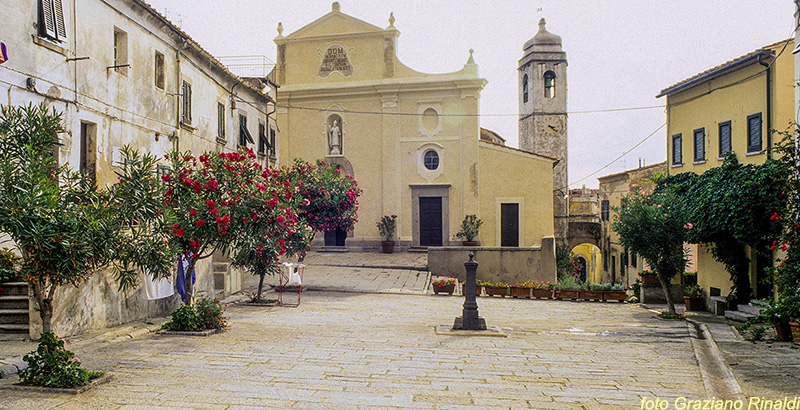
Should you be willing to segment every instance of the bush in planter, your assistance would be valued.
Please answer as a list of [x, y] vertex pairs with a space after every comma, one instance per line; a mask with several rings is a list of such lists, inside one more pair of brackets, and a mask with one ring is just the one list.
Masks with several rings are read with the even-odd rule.
[[471, 242], [475, 240], [479, 233], [480, 226], [482, 225], [482, 221], [475, 215], [466, 215], [462, 222], [460, 230], [453, 236], [456, 238], [466, 242]]
[[449, 277], [438, 277], [431, 281], [434, 292], [437, 294], [441, 292], [444, 293], [452, 294], [454, 290], [456, 281], [455, 278]]
[[90, 371], [80, 367], [81, 363], [79, 358], [75, 357], [74, 353], [64, 347], [65, 342], [50, 332], [45, 332], [41, 334], [37, 350], [24, 356], [23, 360], [27, 363], [27, 368], [19, 369], [18, 374], [22, 384], [58, 388], [68, 388], [82, 386], [103, 375], [103, 372]]
[[391, 241], [393, 236], [396, 229], [396, 223], [397, 215], [392, 215], [390, 216], [383, 216], [376, 224], [380, 234], [384, 239], [387, 242]]

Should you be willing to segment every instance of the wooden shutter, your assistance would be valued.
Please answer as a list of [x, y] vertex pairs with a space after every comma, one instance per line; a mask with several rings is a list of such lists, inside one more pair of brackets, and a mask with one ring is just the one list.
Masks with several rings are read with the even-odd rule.
[[40, 0], [40, 9], [41, 13], [40, 26], [40, 33], [53, 38], [57, 38], [56, 30], [55, 15], [53, 8], [53, 0]]
[[704, 144], [705, 143], [704, 138], [705, 137], [704, 133], [704, 129], [698, 129], [694, 131], [694, 160], [697, 161], [705, 159]]
[[761, 150], [761, 113], [749, 116], [748, 117], [748, 152], [757, 151]]
[[720, 124], [719, 128], [720, 148], [720, 157], [731, 151], [731, 125], [730, 121]]
[[62, 0], [53, 0], [53, 10], [54, 24], [56, 31], [56, 38], [60, 40], [66, 39], [66, 31], [63, 11]]
[[218, 103], [218, 135], [221, 139], [225, 137], [225, 108], [224, 104], [220, 103]]

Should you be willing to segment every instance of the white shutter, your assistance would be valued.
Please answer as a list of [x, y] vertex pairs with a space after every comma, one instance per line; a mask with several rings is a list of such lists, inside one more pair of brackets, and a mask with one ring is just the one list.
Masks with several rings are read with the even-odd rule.
[[56, 30], [55, 17], [53, 7], [53, 0], [40, 0], [41, 15], [40, 26], [40, 31], [45, 35], [53, 38], [57, 38]]
[[66, 32], [64, 18], [63, 8], [62, 4], [62, 0], [53, 0], [53, 12], [54, 24], [56, 31], [56, 39], [61, 40], [66, 40]]

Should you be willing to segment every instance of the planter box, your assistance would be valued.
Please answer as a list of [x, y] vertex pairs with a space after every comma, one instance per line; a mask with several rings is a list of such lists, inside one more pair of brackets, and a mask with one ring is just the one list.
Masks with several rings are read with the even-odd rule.
[[660, 282], [657, 275], [641, 275], [641, 283], [645, 285], [660, 285]]
[[[476, 296], [480, 296], [481, 295], [482, 285], [476, 284]], [[462, 285], [461, 289], [462, 295], [465, 295], [466, 291], [466, 284], [464, 283], [462, 283]]]
[[773, 323], [777, 335], [780, 341], [789, 342], [793, 340], [790, 323]]
[[60, 388], [25, 385], [16, 383], [14, 384], [6, 384], [0, 385], [0, 388], [5, 389], [38, 393], [43, 393], [70, 394], [75, 395], [83, 393], [95, 387], [109, 382], [113, 380], [113, 376], [106, 372], [104, 375], [92, 380], [86, 386]]
[[484, 289], [487, 296], [492, 296], [497, 295], [503, 297], [505, 297], [508, 293], [508, 287], [488, 286], [483, 285]]
[[433, 284], [433, 289], [435, 294], [443, 293], [447, 293], [448, 295], [452, 295], [455, 289], [455, 284]]
[[581, 291], [572, 289], [564, 289], [560, 290], [556, 289], [553, 294], [555, 299], [567, 299], [576, 300], [580, 298]]
[[552, 299], [553, 297], [553, 290], [551, 289], [532, 289], [533, 297], [534, 297], [538, 299]]
[[531, 298], [531, 288], [523, 287], [511, 287], [509, 288], [510, 292], [510, 296], [516, 298]]
[[795, 344], [800, 345], [800, 323], [796, 322], [791, 322], [789, 323], [791, 330], [792, 336]]
[[589, 300], [602, 301], [603, 299], [603, 291], [583, 290], [581, 292], [580, 290], [580, 295], [581, 299], [585, 300]]
[[627, 297], [627, 292], [624, 290], [617, 291], [603, 291], [603, 301], [615, 301], [624, 302]]
[[218, 333], [222, 331], [222, 329], [213, 328], [215, 329], [208, 329], [200, 331], [183, 331], [165, 330], [167, 329], [157, 331], [156, 333], [157, 335], [178, 336], [197, 336], [204, 337], [212, 335]]
[[702, 311], [704, 307], [704, 298], [700, 297], [692, 297], [684, 296], [684, 300], [685, 306], [686, 311]]

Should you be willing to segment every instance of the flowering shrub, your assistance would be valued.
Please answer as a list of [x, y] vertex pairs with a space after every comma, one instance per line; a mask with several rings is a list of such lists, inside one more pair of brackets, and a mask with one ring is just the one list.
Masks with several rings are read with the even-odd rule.
[[75, 354], [64, 347], [64, 341], [50, 332], [45, 332], [41, 334], [37, 350], [24, 356], [23, 360], [27, 363], [27, 367], [19, 370], [18, 374], [22, 384], [59, 388], [76, 387], [86, 385], [92, 380], [103, 375], [103, 372], [90, 371], [82, 368], [80, 360]]
[[383, 216], [376, 224], [378, 229], [381, 236], [385, 238], [385, 241], [391, 241], [391, 239], [394, 234], [396, 227], [396, 223], [397, 215], [392, 215], [390, 216]]
[[161, 328], [178, 331], [200, 331], [208, 329], [221, 329], [226, 328], [227, 324], [223, 316], [224, 308], [216, 299], [210, 299], [206, 297], [202, 297], [193, 305], [181, 305], [178, 309], [171, 313], [171, 320], [164, 324]]
[[466, 215], [462, 222], [460, 229], [454, 236], [456, 238], [465, 241], [469, 242], [474, 240], [478, 236], [479, 232], [482, 222], [476, 215]]

